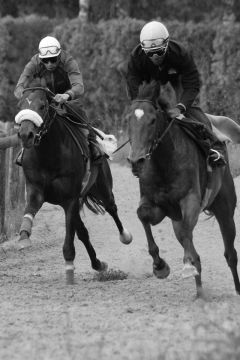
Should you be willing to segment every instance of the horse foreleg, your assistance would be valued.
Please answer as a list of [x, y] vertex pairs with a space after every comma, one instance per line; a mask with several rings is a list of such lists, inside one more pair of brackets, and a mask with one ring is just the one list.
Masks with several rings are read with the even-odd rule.
[[194, 276], [196, 282], [197, 294], [200, 295], [202, 286], [201, 275], [201, 263], [200, 258], [193, 244], [193, 230], [197, 222], [200, 210], [200, 203], [198, 199], [195, 194], [190, 194], [189, 196], [181, 201], [181, 208], [183, 219], [180, 221], [172, 221], [174, 231], [177, 238], [180, 243], [184, 248], [184, 252], [183, 263], [184, 261], [183, 276], [184, 278]]
[[75, 227], [76, 219], [79, 209], [79, 203], [78, 199], [75, 199], [68, 202], [68, 203], [63, 206], [65, 213], [65, 219], [66, 231], [65, 238], [63, 246], [63, 255], [65, 260], [66, 278], [67, 284], [73, 284], [74, 282], [74, 269], [75, 249], [74, 245]]
[[96, 257], [96, 253], [90, 241], [88, 231], [83, 222], [79, 214], [79, 212], [76, 216], [76, 222], [75, 224], [77, 236], [78, 236], [79, 240], [81, 240], [85, 247], [91, 260], [92, 268], [97, 271], [102, 271], [107, 270], [108, 265], [107, 264], [107, 263], [101, 261]]
[[42, 193], [31, 187], [27, 184], [27, 205], [24, 211], [24, 214], [21, 226], [19, 232], [20, 236], [18, 240], [18, 250], [22, 250], [30, 246], [31, 246], [31, 242], [30, 238], [32, 230], [33, 222], [35, 216], [41, 207], [44, 201], [44, 198]]
[[[162, 279], [168, 276], [170, 272], [170, 268], [166, 262], [159, 255], [159, 249], [154, 240], [151, 229], [150, 223], [158, 223], [164, 219], [165, 215], [159, 208], [152, 208], [150, 204], [144, 202], [142, 197], [140, 205], [137, 211], [138, 216], [143, 225], [146, 234], [148, 245], [148, 249], [149, 253], [152, 257], [153, 261], [153, 272], [156, 277]], [[156, 211], [157, 213], [157, 221], [156, 218]]]

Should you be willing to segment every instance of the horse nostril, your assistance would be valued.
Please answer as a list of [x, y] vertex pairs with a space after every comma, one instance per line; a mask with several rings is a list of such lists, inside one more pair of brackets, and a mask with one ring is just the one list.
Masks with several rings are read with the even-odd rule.
[[133, 175], [136, 175], [134, 176], [139, 177], [143, 169], [144, 164], [145, 160], [144, 158], [141, 158], [136, 161], [132, 161], [131, 163], [132, 167], [132, 171]]
[[32, 132], [30, 132], [28, 136], [29, 141], [30, 140], [33, 140], [34, 138], [34, 133]]

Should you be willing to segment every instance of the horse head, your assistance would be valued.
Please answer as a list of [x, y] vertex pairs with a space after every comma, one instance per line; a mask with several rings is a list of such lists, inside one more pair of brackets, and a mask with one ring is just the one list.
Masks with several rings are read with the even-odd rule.
[[18, 135], [22, 142], [23, 147], [29, 148], [35, 145], [38, 145], [40, 141], [43, 134], [43, 129], [45, 124], [48, 117], [48, 111], [49, 107], [48, 98], [48, 94], [49, 90], [47, 89], [46, 84], [42, 79], [34, 79], [29, 86], [29, 87], [24, 90], [23, 95], [18, 104], [18, 108], [20, 109], [15, 118], [16, 123], [19, 125]]
[[130, 111], [127, 116], [128, 118], [128, 129], [131, 148], [129, 157], [128, 159], [132, 166], [132, 170], [134, 175], [138, 176], [147, 158], [148, 160], [157, 146], [161, 135], [166, 127], [166, 116], [163, 112], [158, 103], [159, 89], [157, 82], [153, 81], [150, 83], [144, 83], [140, 86], [137, 98], [131, 103]]

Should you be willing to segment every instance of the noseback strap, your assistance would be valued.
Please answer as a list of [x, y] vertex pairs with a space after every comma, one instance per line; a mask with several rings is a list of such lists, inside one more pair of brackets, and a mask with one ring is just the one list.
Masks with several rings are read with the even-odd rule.
[[27, 120], [31, 121], [38, 127], [40, 127], [42, 125], [43, 121], [42, 117], [36, 112], [30, 109], [22, 109], [15, 117], [15, 121], [17, 124], [21, 124], [22, 121]]

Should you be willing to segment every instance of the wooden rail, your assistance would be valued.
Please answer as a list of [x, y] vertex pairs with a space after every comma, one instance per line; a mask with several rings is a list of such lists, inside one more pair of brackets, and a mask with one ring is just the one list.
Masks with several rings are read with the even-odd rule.
[[0, 130], [1, 135], [7, 134], [7, 137], [0, 137], [0, 242], [10, 238], [18, 232], [20, 227], [25, 204], [25, 180], [22, 168], [15, 164], [15, 160], [20, 148], [19, 142], [14, 131], [12, 123], [1, 123]]

